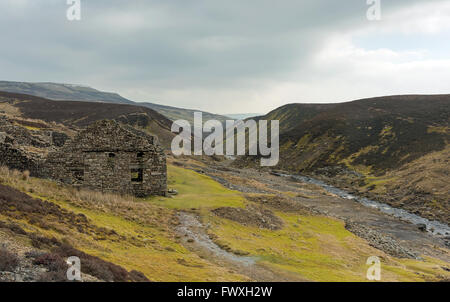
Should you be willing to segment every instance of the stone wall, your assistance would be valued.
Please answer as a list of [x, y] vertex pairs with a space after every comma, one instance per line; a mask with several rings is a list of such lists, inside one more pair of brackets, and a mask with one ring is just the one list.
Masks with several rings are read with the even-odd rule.
[[156, 141], [156, 138], [143, 132], [120, 125], [113, 121], [102, 121], [94, 124], [78, 134], [76, 138], [66, 143], [60, 150], [50, 153], [47, 158], [45, 173], [51, 178], [76, 186], [104, 192], [115, 192], [134, 195], [140, 197], [151, 195], [165, 195], [167, 190], [167, 173], [165, 153]]
[[0, 115], [0, 131], [5, 133], [10, 136], [14, 138], [15, 143], [20, 146], [32, 146], [38, 148], [47, 148], [51, 146], [51, 131], [31, 131], [23, 127], [16, 125], [7, 118]]
[[38, 177], [42, 176], [43, 159], [35, 155], [29, 153], [19, 148], [12, 143], [12, 138], [8, 136], [4, 133], [0, 133], [0, 165], [6, 166], [10, 169], [15, 169], [21, 171], [29, 170], [31, 176]]
[[44, 157], [48, 150], [56, 148], [63, 145], [68, 138], [66, 134], [46, 129], [42, 129], [30, 130], [25, 127], [17, 125], [14, 121], [5, 116], [0, 116], [0, 165], [4, 165], [11, 169], [16, 169], [20, 171], [29, 170], [32, 176], [38, 177], [42, 177], [46, 176], [44, 166]]
[[[5, 116], [0, 116], [0, 132], [3, 132], [10, 136], [14, 138], [14, 143], [20, 146], [30, 146], [38, 148], [48, 148], [53, 146], [58, 147], [63, 146], [65, 142], [69, 139], [68, 135], [64, 133], [45, 128], [42, 129], [36, 128], [36, 130], [28, 130], [26, 127], [17, 125], [11, 120]], [[27, 123], [32, 124], [32, 122], [25, 121], [21, 121], [21, 123]]]

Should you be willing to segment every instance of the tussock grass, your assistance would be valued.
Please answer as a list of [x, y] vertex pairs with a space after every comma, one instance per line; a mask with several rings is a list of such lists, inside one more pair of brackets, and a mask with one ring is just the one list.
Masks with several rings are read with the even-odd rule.
[[[45, 199], [58, 203], [64, 203], [76, 208], [82, 208], [109, 214], [119, 215], [124, 218], [135, 222], [144, 223], [155, 225], [166, 224], [171, 216], [169, 211], [162, 207], [159, 207], [149, 203], [137, 202], [136, 198], [131, 196], [97, 192], [89, 190], [75, 188], [70, 186], [62, 185], [52, 181], [41, 179], [25, 177], [27, 173], [14, 170], [10, 170], [6, 167], [0, 167], [0, 182], [4, 184], [9, 185], [29, 194], [34, 197]], [[157, 219], [162, 218], [164, 221]]]
[[78, 231], [72, 228], [67, 227], [66, 223], [58, 224], [58, 220], [52, 220], [52, 227], [48, 229], [42, 228], [40, 224], [32, 224], [28, 221], [19, 218], [6, 217], [0, 214], [0, 221], [14, 222], [28, 232], [36, 233], [47, 238], [54, 238], [69, 243], [74, 247], [86, 253], [121, 266], [130, 271], [135, 270], [144, 273], [147, 278], [154, 281], [242, 281], [248, 278], [211, 263], [184, 248], [177, 240], [172, 226], [175, 210], [128, 196], [123, 196], [76, 189], [50, 181], [31, 177], [24, 181], [21, 172], [0, 167], [0, 183], [13, 187], [33, 197], [54, 203], [67, 210], [78, 214], [82, 214], [88, 218], [89, 224], [105, 231], [100, 234], [92, 232]]

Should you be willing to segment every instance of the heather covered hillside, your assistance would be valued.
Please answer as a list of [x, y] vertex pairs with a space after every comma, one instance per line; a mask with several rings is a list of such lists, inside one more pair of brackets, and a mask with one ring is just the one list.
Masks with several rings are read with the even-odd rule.
[[338, 104], [292, 104], [283, 106], [260, 118], [269, 120], [274, 119], [280, 120], [280, 142], [282, 159], [280, 167], [298, 171], [306, 171], [330, 165], [342, 165], [350, 167], [361, 167], [374, 173], [381, 173], [387, 170], [398, 167], [430, 152], [443, 150], [449, 141], [450, 107], [450, 95], [438, 95], [434, 96], [396, 96], [368, 99]]
[[[450, 183], [449, 168], [448, 148], [450, 140], [450, 95], [407, 95], [372, 98], [337, 104], [289, 104], [276, 109], [259, 119], [278, 119], [280, 123], [280, 161], [276, 168], [294, 173], [314, 175], [338, 186], [353, 191], [357, 191], [397, 206], [406, 208], [425, 216], [448, 223], [449, 217], [448, 190], [437, 185], [442, 180], [446, 183]], [[253, 160], [248, 157], [238, 160], [238, 166], [254, 165]], [[427, 186], [422, 186], [424, 175], [429, 175]], [[431, 165], [421, 165], [421, 169], [415, 168], [425, 160]], [[433, 153], [433, 160], [427, 160]]]
[[174, 134], [170, 131], [172, 122], [164, 116], [153, 110], [145, 107], [125, 104], [104, 103], [94, 102], [68, 101], [60, 102], [30, 95], [20, 94], [5, 92], [0, 92], [0, 106], [4, 107], [3, 111], [11, 116], [18, 116], [25, 118], [53, 122], [67, 126], [77, 128], [84, 127], [98, 120], [111, 119], [130, 125], [135, 126], [157, 136], [164, 146], [169, 146]]
[[[94, 102], [118, 104], [127, 104], [149, 108], [163, 115], [173, 121], [181, 119], [187, 120], [191, 122], [193, 121], [194, 112], [198, 112], [199, 110], [181, 108], [150, 102], [135, 102], [125, 98], [116, 93], [102, 91], [86, 86], [69, 84], [51, 83], [38, 83], [22, 82], [0, 81], [0, 91], [14, 93], [31, 95], [57, 101], [71, 101]], [[229, 117], [202, 111], [204, 117], [208, 119], [214, 119], [224, 122]]]

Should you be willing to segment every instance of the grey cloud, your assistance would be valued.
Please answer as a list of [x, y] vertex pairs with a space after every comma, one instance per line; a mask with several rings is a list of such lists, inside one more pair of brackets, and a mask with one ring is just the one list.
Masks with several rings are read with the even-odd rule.
[[[65, 18], [66, 0], [36, 1], [19, 1], [21, 5], [9, 0], [0, 4], [1, 11], [5, 12], [0, 19], [0, 31], [3, 45], [0, 49], [0, 78], [15, 80], [72, 82], [104, 87], [119, 92], [126, 87], [148, 92], [148, 99], [152, 100], [151, 92], [182, 89], [230, 90], [256, 88], [263, 83], [286, 79], [294, 72], [307, 67], [309, 58], [319, 49], [329, 33], [364, 25], [367, 6], [365, 0], [332, 1], [266, 0], [224, 1], [196, 0], [140, 1], [99, 0], [91, 1], [82, 0], [82, 22], [68, 22]], [[394, 1], [383, 1], [383, 10], [392, 10], [421, 1], [398, 0]], [[203, 106], [211, 100], [175, 100], [176, 104], [192, 107]], [[166, 103], [172, 100], [159, 100]]]

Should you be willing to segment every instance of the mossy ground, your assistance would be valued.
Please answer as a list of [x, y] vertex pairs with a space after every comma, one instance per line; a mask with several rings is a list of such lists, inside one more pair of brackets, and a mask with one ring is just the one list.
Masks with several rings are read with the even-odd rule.
[[234, 250], [243, 251], [258, 259], [267, 266], [295, 273], [314, 281], [367, 281], [366, 276], [367, 267], [366, 260], [371, 256], [378, 256], [382, 259], [383, 281], [419, 281], [434, 280], [437, 273], [445, 274], [441, 267], [446, 264], [438, 260], [429, 258], [425, 261], [396, 259], [388, 256], [382, 252], [371, 247], [364, 241], [346, 230], [342, 221], [322, 216], [308, 216], [278, 212], [276, 213], [286, 223], [283, 229], [278, 231], [266, 230], [243, 226], [235, 222], [210, 216], [206, 221], [212, 225], [211, 232], [217, 235], [221, 242]]
[[147, 200], [156, 204], [176, 209], [205, 208], [214, 208], [227, 206], [232, 207], [243, 207], [245, 199], [239, 192], [232, 191], [227, 189], [220, 184], [209, 177], [184, 168], [168, 165], [168, 186], [175, 189], [180, 193], [170, 198], [164, 198], [152, 197]]

